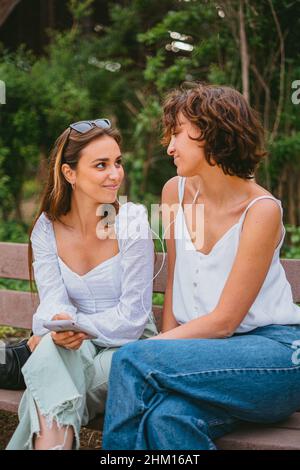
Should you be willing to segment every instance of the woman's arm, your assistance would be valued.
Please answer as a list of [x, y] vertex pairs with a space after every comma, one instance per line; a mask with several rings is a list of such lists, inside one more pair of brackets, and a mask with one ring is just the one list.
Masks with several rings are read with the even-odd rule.
[[168, 260], [167, 280], [164, 301], [161, 332], [164, 333], [178, 326], [178, 323], [173, 313], [172, 301], [173, 291], [173, 284], [176, 253], [174, 235], [174, 222], [176, 215], [172, 210], [178, 203], [178, 193], [177, 189], [178, 181], [178, 177], [174, 177], [165, 184], [162, 191], [162, 217], [164, 233], [167, 248]]
[[265, 199], [259, 201], [249, 209], [241, 233], [239, 246], [233, 266], [222, 292], [218, 303], [213, 311], [201, 317], [195, 319], [160, 335], [157, 339], [200, 338], [224, 338], [232, 335], [247, 314], [255, 300], [263, 284], [271, 264], [275, 249], [281, 238], [282, 229], [281, 214], [279, 207], [275, 201]]
[[71, 318], [76, 319], [76, 314], [77, 310], [70, 300], [62, 277], [56, 253], [51, 240], [51, 234], [49, 225], [51, 222], [47, 220], [43, 213], [37, 221], [31, 235], [31, 240], [34, 259], [33, 265], [35, 282], [36, 282], [40, 302], [33, 316], [33, 333], [41, 337], [50, 331], [43, 327], [44, 320], [51, 320], [53, 316], [62, 313], [68, 314]]

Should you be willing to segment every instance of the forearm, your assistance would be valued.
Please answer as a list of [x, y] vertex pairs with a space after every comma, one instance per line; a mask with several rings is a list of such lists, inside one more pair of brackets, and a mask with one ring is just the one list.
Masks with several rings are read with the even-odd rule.
[[232, 331], [223, 322], [218, 319], [216, 314], [211, 313], [192, 320], [186, 323], [176, 327], [168, 331], [164, 332], [157, 336], [149, 339], [186, 339], [209, 338], [223, 338], [228, 337], [232, 335]]

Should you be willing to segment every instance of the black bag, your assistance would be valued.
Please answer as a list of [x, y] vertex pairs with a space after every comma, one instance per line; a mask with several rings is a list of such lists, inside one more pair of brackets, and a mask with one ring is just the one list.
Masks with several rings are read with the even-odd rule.
[[[26, 387], [22, 373], [21, 369], [31, 354], [31, 351], [28, 345], [27, 346], [28, 339], [26, 339], [17, 344], [1, 346], [2, 351], [0, 351], [0, 389], [20, 390], [24, 390]], [[3, 364], [3, 360], [5, 361]]]

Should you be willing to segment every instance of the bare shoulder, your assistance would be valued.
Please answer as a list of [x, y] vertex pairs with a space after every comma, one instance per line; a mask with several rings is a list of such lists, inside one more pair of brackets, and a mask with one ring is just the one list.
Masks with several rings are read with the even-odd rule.
[[168, 180], [163, 187], [162, 192], [162, 202], [165, 203], [170, 204], [178, 202], [178, 184], [179, 178], [180, 177], [176, 176]]
[[278, 245], [282, 237], [282, 218], [281, 209], [278, 203], [274, 199], [264, 198], [255, 202], [249, 209], [244, 222], [242, 231], [241, 240], [247, 243], [254, 243], [257, 248], [257, 243], [267, 251], [269, 249], [275, 249]]
[[281, 219], [281, 205], [280, 200], [276, 199], [274, 195], [264, 188], [256, 183], [254, 183], [253, 191], [250, 199], [253, 200], [257, 198], [261, 198], [256, 201], [249, 209], [249, 213], [250, 213], [273, 218], [273, 217]]
[[279, 224], [281, 220], [282, 216], [281, 209], [279, 202], [273, 199], [267, 198], [257, 200], [248, 210], [248, 213], [246, 219], [250, 219], [254, 221], [260, 221], [265, 225], [273, 221], [275, 224]]

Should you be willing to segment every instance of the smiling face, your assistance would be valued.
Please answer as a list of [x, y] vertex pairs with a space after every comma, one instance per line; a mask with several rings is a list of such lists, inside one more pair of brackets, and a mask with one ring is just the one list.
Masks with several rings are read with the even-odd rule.
[[76, 193], [82, 197], [87, 197], [96, 203], [112, 203], [117, 199], [117, 194], [124, 177], [124, 172], [122, 164], [122, 158], [120, 148], [114, 138], [104, 135], [93, 140], [83, 148], [76, 169], [72, 170], [67, 164], [62, 165], [62, 170], [67, 180], [71, 183], [76, 185]]
[[199, 128], [193, 124], [181, 113], [179, 113], [177, 119], [177, 124], [171, 135], [171, 139], [168, 146], [167, 151], [168, 155], [174, 158], [174, 163], [177, 168], [177, 174], [180, 176], [190, 177], [199, 174], [203, 165], [207, 165], [204, 150], [204, 141], [194, 140], [192, 139], [199, 138], [200, 132]]

